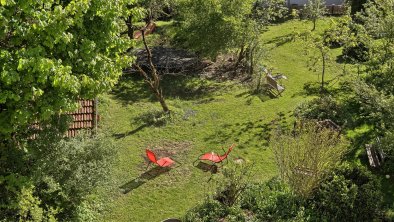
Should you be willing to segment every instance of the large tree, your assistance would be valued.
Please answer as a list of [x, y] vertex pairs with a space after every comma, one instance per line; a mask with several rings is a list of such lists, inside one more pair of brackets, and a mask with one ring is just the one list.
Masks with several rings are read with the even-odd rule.
[[34, 0], [24, 1], [2, 0], [0, 6], [0, 135], [7, 138], [12, 134], [24, 131], [28, 125], [35, 121], [48, 120], [52, 115], [75, 109], [77, 98], [93, 98], [98, 94], [108, 90], [115, 84], [122, 72], [122, 68], [131, 64], [131, 58], [123, 53], [130, 46], [131, 40], [120, 37], [120, 26], [117, 19], [124, 14], [128, 4], [132, 4], [134, 0], [111, 1], [97, 0]]
[[[118, 0], [114, 1], [94, 0], [0, 0], [0, 160], [0, 220], [9, 221], [53, 221], [57, 219], [71, 222], [72, 213], [91, 190], [96, 187], [97, 165], [108, 156], [95, 151], [108, 149], [96, 149], [99, 145], [92, 140], [85, 144], [95, 146], [84, 149], [84, 143], [76, 141], [72, 147], [58, 141], [63, 132], [65, 124], [58, 124], [64, 121], [52, 121], [54, 127], [48, 131], [57, 137], [45, 140], [49, 132], [44, 129], [51, 124], [42, 124], [43, 136], [35, 140], [43, 142], [42, 148], [31, 141], [24, 143], [22, 139], [29, 135], [24, 133], [29, 126], [36, 121], [48, 123], [60, 114], [75, 109], [77, 98], [93, 98], [99, 94], [108, 90], [117, 82], [123, 68], [132, 64], [132, 58], [124, 52], [133, 44], [129, 38], [120, 38], [121, 24], [120, 17], [127, 13], [128, 5], [133, 4], [134, 0]], [[85, 181], [85, 185], [78, 184], [69, 176], [74, 173], [74, 179]], [[62, 169], [70, 172], [55, 172], [54, 169]], [[82, 167], [85, 163], [89, 166], [88, 171]], [[76, 190], [87, 188], [81, 193]], [[47, 161], [57, 162], [59, 163], [54, 165]]]
[[358, 33], [364, 40], [369, 51], [369, 61], [366, 62], [368, 74], [367, 82], [374, 84], [378, 90], [383, 91], [387, 94], [394, 95], [394, 86], [392, 83], [394, 80], [394, 14], [393, 10], [394, 6], [394, 1], [390, 0], [382, 0], [375, 2], [371, 1], [364, 5], [365, 9], [363, 12], [358, 14], [358, 18], [362, 24], [357, 24]]
[[261, 55], [261, 43], [260, 41], [261, 33], [267, 30], [267, 25], [284, 15], [285, 10], [283, 10], [285, 4], [285, 0], [234, 0], [230, 1], [226, 0], [215, 0], [211, 1], [199, 0], [183, 0], [180, 5], [180, 15], [178, 18], [181, 25], [181, 28], [177, 35], [178, 40], [183, 43], [183, 46], [192, 50], [203, 56], [213, 58], [222, 53], [236, 53], [238, 58], [234, 66], [235, 69], [243, 62], [248, 68], [248, 72], [251, 76], [255, 71], [255, 66], [259, 65], [259, 55]]
[[258, 30], [254, 30], [256, 22], [247, 16], [251, 16], [254, 0], [236, 0], [232, 1], [222, 0], [207, 1], [203, 0], [185, 0], [180, 6], [181, 15], [180, 19], [182, 27], [178, 35], [185, 43], [186, 47], [195, 51], [202, 55], [214, 58], [220, 53], [236, 49], [240, 50], [244, 53], [244, 49], [251, 38]]

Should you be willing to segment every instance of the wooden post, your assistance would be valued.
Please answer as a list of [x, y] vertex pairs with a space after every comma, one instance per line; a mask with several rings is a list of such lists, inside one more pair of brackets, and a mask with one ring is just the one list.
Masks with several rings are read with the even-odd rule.
[[98, 123], [98, 100], [97, 96], [94, 100], [94, 132], [97, 133]]

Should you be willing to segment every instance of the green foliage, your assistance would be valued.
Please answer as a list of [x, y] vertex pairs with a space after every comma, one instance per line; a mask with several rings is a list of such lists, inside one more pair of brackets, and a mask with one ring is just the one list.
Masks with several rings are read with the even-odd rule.
[[358, 115], [359, 123], [365, 123], [369, 125], [374, 126], [374, 129], [377, 135], [382, 134], [386, 131], [394, 128], [393, 122], [394, 118], [394, 97], [391, 95], [386, 95], [374, 87], [368, 84], [363, 81], [354, 81], [351, 86], [353, 90], [353, 94], [346, 99], [351, 101], [357, 103], [358, 110], [354, 110]]
[[28, 1], [18, 2], [11, 1], [1, 1], [0, 12], [1, 25], [0, 30], [0, 89], [0, 133], [7, 136], [11, 133], [23, 131], [31, 122], [46, 120], [56, 113], [72, 110], [76, 108], [75, 100], [80, 97], [85, 98], [93, 98], [98, 94], [108, 90], [115, 84], [124, 67], [130, 64], [131, 58], [123, 53], [131, 44], [130, 40], [119, 38], [120, 27], [116, 21], [126, 9], [127, 4], [132, 3], [134, 0], [114, 1], [93, 0], [89, 1], [57, 1], [53, 0], [41, 1]]
[[313, 27], [312, 31], [314, 31], [316, 28], [316, 22], [318, 19], [323, 17], [326, 12], [325, 3], [325, 1], [323, 0], [308, 0], [308, 2], [303, 12], [304, 15], [313, 22]]
[[223, 204], [229, 207], [233, 206], [238, 200], [240, 195], [244, 190], [251, 179], [252, 175], [252, 165], [235, 165], [228, 168], [223, 169], [223, 178], [220, 179], [215, 198], [217, 200]]
[[348, 149], [348, 143], [345, 139], [338, 136], [338, 133], [326, 128], [319, 128], [314, 122], [306, 122], [300, 124], [299, 128], [295, 128], [291, 133], [278, 130], [271, 139], [271, 147], [275, 155], [276, 161], [279, 171], [280, 176], [284, 181], [288, 182], [292, 189], [299, 195], [303, 197], [309, 197], [312, 192], [333, 168], [340, 163], [342, 157]]
[[40, 199], [33, 194], [34, 190], [34, 187], [23, 187], [19, 196], [18, 197], [18, 209], [19, 221], [45, 221], [52, 222], [57, 221], [55, 218], [58, 212], [51, 207], [47, 210], [42, 209], [40, 205], [41, 205], [41, 203]]
[[351, 31], [350, 27], [351, 21], [352, 21], [350, 16], [346, 15], [344, 16], [339, 18], [335, 20], [331, 19], [330, 27], [326, 30], [325, 30], [323, 35], [324, 37], [325, 45], [332, 47], [339, 47], [349, 43], [349, 42], [353, 43], [355, 38], [355, 34]]
[[224, 218], [227, 214], [228, 216], [228, 208], [220, 203], [219, 201], [213, 200], [209, 198], [207, 198], [203, 203], [188, 211], [184, 218], [184, 222], [204, 222], [219, 221], [219, 219]]
[[365, 45], [365, 43], [359, 41], [353, 45], [345, 45], [345, 47], [343, 49], [343, 58], [347, 61], [354, 63], [358, 62], [361, 63], [368, 61], [368, 49]]
[[366, 82], [369, 84], [373, 84], [378, 90], [388, 94], [394, 94], [393, 76], [394, 70], [392, 66], [394, 59], [394, 14], [393, 12], [394, 2], [390, 0], [383, 0], [381, 1], [371, 1], [364, 5], [365, 9], [364, 12], [358, 14], [358, 18], [362, 23], [357, 26], [359, 35], [362, 35], [363, 42], [369, 50], [369, 60], [366, 62], [368, 75]]
[[368, 171], [360, 166], [352, 167], [345, 165], [334, 172], [321, 183], [319, 187], [315, 192], [311, 205], [314, 216], [317, 220], [340, 221], [370, 221], [379, 216], [382, 202], [382, 194], [380, 193], [379, 180]]
[[324, 97], [316, 98], [307, 102], [302, 103], [295, 109], [294, 114], [297, 118], [313, 120], [321, 120], [330, 119], [339, 124], [343, 123], [343, 115], [347, 115], [343, 111], [341, 105], [333, 97], [329, 96], [322, 96]]
[[342, 220], [344, 215], [348, 215], [348, 212], [352, 211], [354, 207], [353, 205], [356, 198], [357, 192], [357, 186], [350, 181], [345, 179], [343, 175], [338, 175], [340, 176], [334, 174], [327, 182], [323, 182], [320, 186], [314, 199], [316, 203], [316, 208], [320, 210], [323, 218], [327, 217], [334, 221]]
[[[71, 139], [60, 139], [62, 134], [53, 126], [46, 126], [34, 141], [31, 141], [23, 145], [25, 151], [20, 153], [16, 152], [8, 152], [8, 150], [12, 151], [19, 150], [19, 147], [9, 147], [2, 156], [0, 183], [0, 193], [2, 197], [0, 201], [0, 220], [13, 221], [19, 220], [28, 221], [43, 221], [64, 220], [69, 221], [79, 217], [78, 213], [82, 212], [80, 205], [88, 199], [88, 195], [103, 183], [108, 175], [109, 166], [115, 153], [111, 142], [100, 134], [93, 137], [82, 134], [75, 138]], [[15, 164], [13, 156], [20, 158], [21, 164]]]
[[181, 23], [181, 28], [178, 34], [178, 39], [182, 40], [184, 46], [206, 56], [214, 58], [220, 53], [241, 47], [247, 44], [251, 38], [258, 34], [254, 21], [246, 18], [252, 14], [253, 0], [237, 0], [233, 1], [221, 0], [208, 1], [202, 0], [184, 0], [180, 6], [180, 15], [179, 19]]
[[34, 160], [33, 170], [34, 174], [33, 179], [37, 187], [37, 192], [40, 197], [47, 205], [61, 209], [58, 217], [65, 219], [74, 217], [76, 209], [95, 188], [99, 186], [106, 179], [111, 161], [114, 154], [114, 149], [112, 143], [101, 134], [95, 136], [91, 138], [87, 135], [82, 134], [75, 138], [69, 140], [65, 139], [58, 141], [54, 140], [52, 135], [48, 132], [46, 132], [30, 146], [34, 147], [33, 155]]
[[286, 1], [284, 0], [257, 0], [254, 4], [252, 12], [253, 19], [257, 21], [260, 25], [264, 25], [265, 26], [270, 24], [270, 23], [278, 21], [284, 18], [288, 12], [288, 9], [286, 5]]
[[290, 187], [285, 184], [280, 180], [275, 178], [265, 183], [257, 184], [250, 184], [247, 189], [243, 193], [241, 199], [241, 208], [249, 210], [253, 212], [257, 216], [255, 216], [258, 221], [282, 221], [295, 220], [304, 218], [303, 201], [295, 195], [291, 191]]
[[382, 150], [384, 153], [385, 157], [385, 161], [383, 167], [384, 172], [389, 173], [394, 172], [394, 145], [392, 141], [394, 140], [394, 132], [390, 131], [386, 132], [386, 133], [381, 141], [381, 146]]
[[148, 22], [152, 20], [155, 20], [161, 17], [166, 17], [171, 16], [167, 13], [170, 9], [170, 11], [175, 8], [177, 0], [137, 0], [139, 6], [145, 10], [145, 21]]

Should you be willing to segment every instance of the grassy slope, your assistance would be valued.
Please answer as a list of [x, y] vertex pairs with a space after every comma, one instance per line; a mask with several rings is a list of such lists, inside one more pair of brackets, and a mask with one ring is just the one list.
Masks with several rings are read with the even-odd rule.
[[[266, 180], [276, 175], [276, 169], [272, 152], [266, 147], [267, 143], [265, 139], [269, 131], [269, 123], [276, 118], [278, 112], [283, 112], [288, 119], [296, 106], [310, 97], [305, 96], [302, 89], [305, 83], [311, 81], [317, 81], [317, 75], [306, 68], [307, 59], [303, 54], [302, 45], [298, 42], [289, 42], [277, 47], [273, 42], [277, 42], [281, 36], [285, 36], [291, 33], [294, 27], [310, 28], [311, 24], [306, 24], [302, 22], [288, 22], [271, 28], [264, 36], [268, 48], [272, 48], [265, 63], [275, 67], [275, 71], [283, 73], [290, 79], [282, 81], [287, 89], [281, 98], [262, 101], [256, 96], [250, 95], [247, 89], [234, 82], [214, 83], [191, 78], [187, 80], [172, 80], [166, 82], [164, 91], [167, 96], [167, 102], [178, 113], [172, 121], [163, 126], [148, 125], [144, 127], [145, 122], [139, 119], [153, 111], [160, 110], [159, 104], [153, 100], [143, 83], [124, 78], [115, 91], [103, 98], [106, 112], [103, 118], [103, 128], [114, 136], [116, 146], [119, 152], [119, 156], [111, 174], [108, 189], [101, 191], [100, 195], [108, 200], [109, 207], [104, 214], [103, 221], [159, 221], [169, 217], [181, 217], [187, 210], [203, 200], [205, 194], [212, 191], [213, 183], [206, 182], [210, 175], [192, 166], [193, 160], [201, 153], [201, 149], [207, 151], [212, 149], [219, 151], [219, 147], [234, 143], [238, 145], [232, 153], [230, 158], [241, 157], [247, 161], [255, 163], [256, 181]], [[146, 145], [160, 146], [173, 141], [178, 142], [188, 142], [191, 146], [183, 146], [173, 157], [182, 163], [180, 167], [173, 170], [170, 175], [164, 174], [149, 180], [126, 194], [121, 193], [119, 187], [132, 181], [144, 172], [143, 157]], [[207, 89], [211, 89], [209, 93], [202, 93]], [[324, 22], [326, 28], [328, 23]]]

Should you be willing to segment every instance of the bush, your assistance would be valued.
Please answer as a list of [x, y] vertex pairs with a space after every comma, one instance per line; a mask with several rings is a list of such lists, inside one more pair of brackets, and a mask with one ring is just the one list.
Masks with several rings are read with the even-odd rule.
[[103, 182], [108, 174], [109, 167], [111, 160], [115, 153], [111, 142], [105, 136], [100, 134], [93, 136], [82, 134], [75, 138], [69, 139], [53, 140], [57, 136], [45, 131], [31, 146], [33, 163], [32, 166], [33, 172], [32, 179], [36, 187], [35, 192], [42, 202], [55, 209], [59, 209], [58, 219], [65, 220], [69, 220], [76, 217], [76, 211], [80, 205], [93, 190]]
[[337, 101], [333, 97], [329, 96], [325, 96], [323, 97], [314, 99], [310, 101], [301, 104], [296, 107], [294, 114], [297, 118], [315, 120], [319, 120], [330, 119], [337, 123], [341, 123], [343, 118], [342, 114], [341, 107]]
[[350, 62], [364, 62], [368, 61], [368, 48], [364, 43], [360, 42], [359, 42], [354, 46], [346, 46], [343, 48], [342, 57], [345, 61]]
[[221, 178], [214, 198], [223, 204], [230, 207], [234, 205], [238, 200], [243, 191], [245, 190], [250, 181], [252, 174], [252, 169], [253, 165], [242, 164], [244, 165], [230, 165], [226, 168], [223, 169], [223, 178]]
[[384, 137], [381, 141], [381, 148], [385, 155], [385, 162], [384, 162], [382, 170], [385, 171], [383, 172], [389, 174], [393, 172], [394, 172], [394, 143], [393, 145], [394, 137], [394, 132], [386, 132], [386, 134]]
[[348, 141], [343, 137], [338, 136], [338, 132], [325, 128], [319, 127], [316, 123], [304, 121], [300, 124], [291, 132], [284, 131], [279, 129], [272, 137], [270, 142], [270, 146], [274, 154], [276, 163], [278, 167], [280, 178], [287, 182], [295, 193], [305, 198], [311, 195], [314, 189], [319, 186], [320, 181], [327, 176], [327, 174], [333, 170], [337, 164], [341, 163], [342, 158], [348, 149]]
[[249, 210], [255, 213], [257, 221], [271, 221], [288, 220], [304, 218], [303, 203], [302, 199], [292, 193], [291, 189], [285, 184], [278, 179], [275, 178], [263, 184], [252, 184], [248, 186], [248, 187], [242, 195], [241, 200], [241, 208]]
[[379, 182], [375, 176], [365, 169], [359, 166], [353, 167], [346, 165], [332, 173], [327, 179], [323, 181], [315, 192], [311, 201], [311, 206], [314, 218], [318, 218], [318, 220], [339, 221], [371, 221], [379, 216], [382, 202], [382, 194], [380, 191]]
[[228, 215], [228, 208], [220, 203], [221, 202], [211, 199], [212, 198], [207, 198], [203, 203], [188, 211], [185, 216], [183, 221], [188, 222], [205, 222], [218, 221], [219, 219], [223, 218]]
[[281, 0], [256, 0], [253, 7], [252, 12], [252, 18], [254, 19], [262, 24], [266, 25], [270, 23], [276, 23], [284, 21], [288, 12], [285, 1]]

